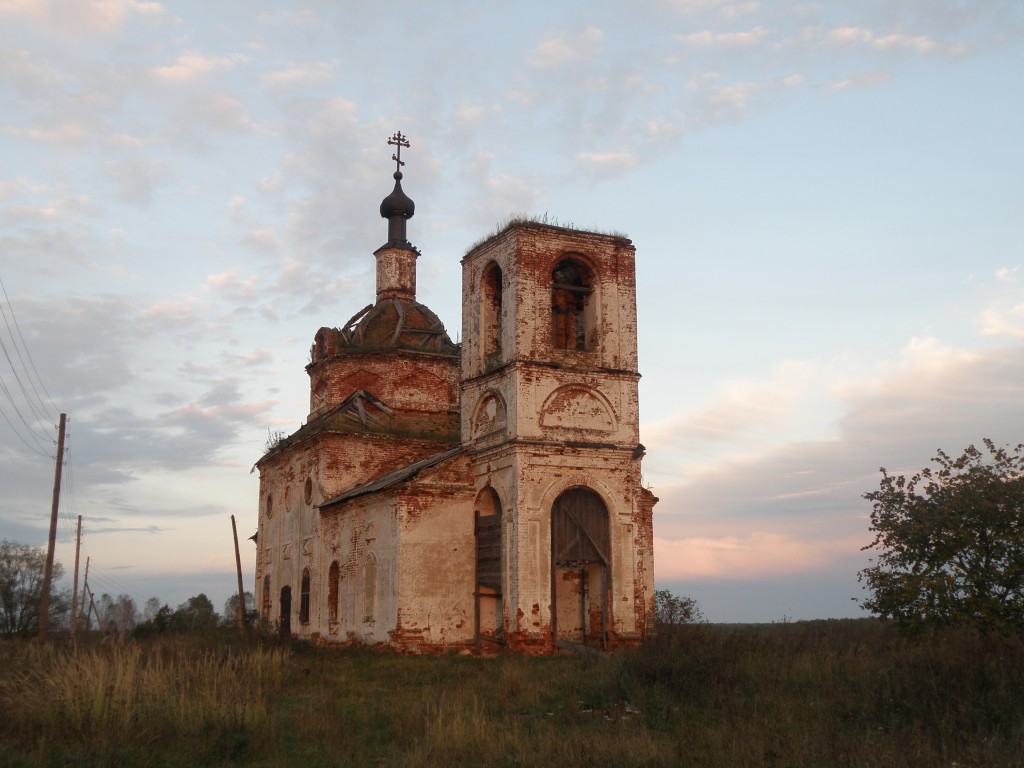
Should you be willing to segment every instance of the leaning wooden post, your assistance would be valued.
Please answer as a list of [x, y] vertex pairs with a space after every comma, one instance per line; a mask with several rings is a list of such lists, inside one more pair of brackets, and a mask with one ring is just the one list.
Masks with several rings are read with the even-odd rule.
[[102, 623], [97, 609], [94, 600], [94, 596], [92, 591], [86, 583], [85, 588], [89, 594], [90, 603], [92, 610], [95, 615], [97, 623], [97, 628], [102, 631]]
[[66, 422], [66, 414], [60, 413], [59, 430], [54, 484], [52, 498], [50, 528], [42, 591], [39, 610], [38, 627], [38, 636], [40, 640], [45, 640], [48, 629], [48, 617], [57, 525], [64, 449]]
[[236, 524], [234, 515], [231, 515], [231, 519], [233, 535], [238, 585], [238, 599], [237, 618], [239, 629], [243, 634], [246, 629], [244, 592], [239, 549]]
[[81, 616], [75, 618], [76, 622], [80, 620], [84, 623], [86, 631], [89, 629], [89, 621], [88, 617], [89, 613], [89, 608], [86, 606], [85, 597], [88, 590], [88, 577], [91, 559], [91, 556], [87, 556], [87, 560], [84, 579], [83, 581], [82, 602], [82, 612]]
[[78, 618], [77, 614], [78, 596], [78, 584], [80, 552], [82, 516], [78, 515], [77, 525], [76, 546], [72, 603], [70, 626], [70, 635], [73, 642], [75, 638]]

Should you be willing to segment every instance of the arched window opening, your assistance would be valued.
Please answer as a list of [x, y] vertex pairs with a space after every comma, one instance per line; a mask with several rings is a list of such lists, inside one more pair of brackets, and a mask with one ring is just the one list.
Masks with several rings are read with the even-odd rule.
[[374, 621], [376, 592], [376, 558], [370, 553], [364, 561], [362, 569], [362, 613], [364, 622], [370, 622]]
[[310, 572], [308, 568], [304, 568], [301, 581], [299, 619], [300, 623], [305, 624], [309, 623], [310, 607]]
[[261, 613], [262, 619], [266, 622], [270, 621], [271, 603], [272, 598], [271, 593], [271, 585], [270, 574], [265, 575], [263, 580]]
[[592, 278], [589, 269], [579, 261], [567, 258], [559, 261], [552, 272], [552, 313], [553, 343], [556, 348], [569, 350], [584, 351], [591, 348], [593, 335]]
[[331, 565], [329, 570], [328, 585], [328, 615], [329, 621], [334, 622], [338, 621], [339, 607], [339, 590], [340, 570], [338, 562], [334, 561]]
[[481, 306], [481, 338], [485, 359], [497, 355], [501, 352], [502, 338], [502, 304], [503, 300], [502, 285], [502, 273], [498, 264], [491, 262], [483, 273], [480, 298]]

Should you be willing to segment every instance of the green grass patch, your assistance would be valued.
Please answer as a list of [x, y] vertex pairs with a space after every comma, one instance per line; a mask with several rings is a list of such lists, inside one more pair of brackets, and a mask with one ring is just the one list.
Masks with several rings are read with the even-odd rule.
[[675, 766], [679, 765], [822, 766], [1019, 765], [1024, 749], [1024, 644], [1018, 639], [952, 631], [910, 641], [880, 621], [812, 621], [764, 626], [686, 626], [638, 650], [611, 657], [410, 657], [365, 650], [256, 642], [226, 647], [198, 638], [72, 648], [13, 643], [0, 646], [0, 764], [18, 766], [210, 765], [401, 766]]

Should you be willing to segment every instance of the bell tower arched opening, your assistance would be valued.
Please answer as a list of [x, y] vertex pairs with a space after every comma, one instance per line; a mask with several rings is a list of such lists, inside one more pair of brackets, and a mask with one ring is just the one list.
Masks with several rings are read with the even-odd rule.
[[572, 257], [560, 260], [553, 269], [551, 277], [552, 297], [552, 342], [556, 349], [583, 351], [592, 349], [594, 345], [594, 304], [592, 295], [594, 282], [591, 270], [581, 261]]
[[485, 367], [489, 367], [499, 362], [502, 349], [502, 305], [503, 301], [502, 282], [502, 271], [497, 263], [491, 262], [484, 270], [481, 280], [480, 293], [480, 323], [481, 345]]

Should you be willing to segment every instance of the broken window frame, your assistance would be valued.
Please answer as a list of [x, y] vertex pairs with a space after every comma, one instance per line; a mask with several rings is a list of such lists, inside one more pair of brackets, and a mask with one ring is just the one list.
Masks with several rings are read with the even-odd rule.
[[593, 272], [583, 261], [572, 256], [565, 256], [556, 263], [551, 273], [551, 332], [552, 344], [556, 349], [581, 352], [593, 349], [593, 307], [594, 285]]

